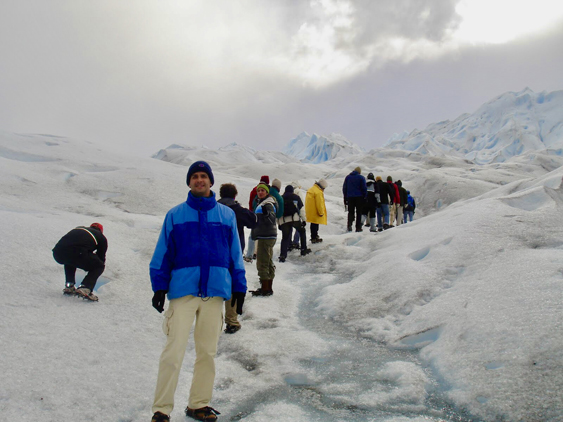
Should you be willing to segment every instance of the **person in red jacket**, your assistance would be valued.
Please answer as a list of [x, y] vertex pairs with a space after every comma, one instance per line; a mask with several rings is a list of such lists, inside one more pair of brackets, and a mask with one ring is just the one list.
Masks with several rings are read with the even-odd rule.
[[397, 213], [399, 208], [400, 200], [400, 194], [399, 190], [397, 186], [393, 181], [392, 177], [388, 175], [387, 179], [387, 183], [390, 185], [390, 189], [393, 193], [392, 205], [390, 205], [390, 227], [393, 227], [396, 219], [397, 219]]
[[[257, 195], [257, 186], [261, 184], [263, 184], [269, 187], [270, 180], [268, 175], [263, 175], [260, 180], [259, 184], [255, 187], [252, 190], [250, 194], [249, 205], [249, 210], [252, 211], [254, 210], [254, 205], [255, 199]], [[255, 259], [254, 255], [255, 247], [255, 240], [252, 239], [251, 235], [249, 235], [247, 243], [247, 248], [246, 252], [243, 257], [244, 261], [250, 263]]]

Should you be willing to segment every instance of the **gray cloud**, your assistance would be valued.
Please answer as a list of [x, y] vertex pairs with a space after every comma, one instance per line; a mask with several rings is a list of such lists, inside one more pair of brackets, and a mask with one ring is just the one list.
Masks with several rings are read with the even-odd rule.
[[[161, 2], [67, 1], [21, 1], [2, 6], [0, 17], [0, 130], [49, 133], [80, 138], [123, 148], [129, 148], [146, 155], [172, 143], [190, 143], [220, 146], [233, 141], [260, 148], [280, 148], [301, 131], [322, 133], [338, 132], [366, 148], [382, 145], [392, 134], [469, 112], [500, 93], [529, 87], [537, 91], [561, 89], [562, 58], [559, 52], [563, 41], [563, 30], [504, 45], [461, 49], [432, 59], [417, 59], [403, 64], [399, 59], [375, 64], [363, 72], [321, 88], [308, 88], [295, 78], [265, 61], [284, 54], [304, 23], [321, 25], [323, 15], [306, 1], [275, 2], [187, 2], [192, 9], [181, 13]], [[441, 42], [458, 22], [454, 1], [382, 1], [354, 0], [353, 28], [337, 28], [337, 47], [359, 58], [364, 57], [366, 47], [390, 35]]]

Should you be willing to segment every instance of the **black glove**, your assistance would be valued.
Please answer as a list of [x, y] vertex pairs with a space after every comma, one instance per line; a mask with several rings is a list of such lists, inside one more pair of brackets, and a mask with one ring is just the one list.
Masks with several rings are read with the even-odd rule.
[[161, 314], [164, 310], [164, 305], [167, 291], [165, 290], [159, 290], [154, 293], [153, 297], [152, 302], [153, 307]]
[[243, 313], [243, 306], [245, 299], [245, 297], [246, 293], [242, 292], [234, 292], [232, 293], [231, 302], [231, 307], [234, 307], [236, 302], [237, 307], [236, 308], [236, 313], [240, 315]]
[[348, 199], [346, 198], [344, 198], [344, 205], [347, 206], [348, 204]]

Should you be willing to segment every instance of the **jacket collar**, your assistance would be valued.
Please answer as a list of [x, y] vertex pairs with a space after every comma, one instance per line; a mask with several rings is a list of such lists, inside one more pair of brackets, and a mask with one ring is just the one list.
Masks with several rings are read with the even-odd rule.
[[216, 196], [214, 192], [211, 192], [212, 195], [209, 197], [198, 197], [194, 195], [190, 191], [187, 199], [187, 203], [190, 207], [199, 211], [206, 211], [210, 210], [215, 207], [217, 203], [216, 200]]
[[217, 202], [226, 206], [228, 206], [230, 207], [238, 203], [235, 199], [231, 198], [220, 198]]

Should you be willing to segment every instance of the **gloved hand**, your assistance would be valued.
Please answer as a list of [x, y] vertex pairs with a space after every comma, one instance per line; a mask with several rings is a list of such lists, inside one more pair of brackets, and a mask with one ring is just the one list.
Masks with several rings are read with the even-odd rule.
[[346, 198], [342, 199], [344, 200], [344, 205], [347, 206], [348, 204], [348, 199]]
[[243, 305], [245, 300], [245, 296], [247, 294], [243, 292], [234, 292], [232, 293], [231, 302], [231, 307], [234, 307], [236, 302], [236, 313], [240, 315], [243, 313]]
[[153, 307], [161, 314], [164, 310], [164, 305], [167, 291], [165, 290], [159, 290], [154, 293], [153, 297], [152, 302]]
[[306, 222], [304, 221], [302, 221], [301, 225], [303, 226], [301, 227], [306, 227]]
[[254, 212], [256, 214], [263, 214], [263, 210], [261, 205], [259, 205]]

